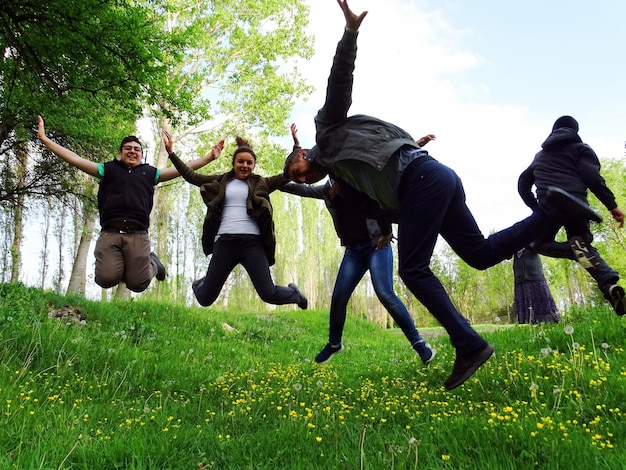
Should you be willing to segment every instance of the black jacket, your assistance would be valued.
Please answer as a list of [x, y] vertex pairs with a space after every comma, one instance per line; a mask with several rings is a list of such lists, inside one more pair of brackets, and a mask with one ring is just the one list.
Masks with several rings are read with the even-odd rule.
[[[518, 191], [526, 205], [534, 209], [543, 198], [544, 200], [548, 186], [558, 187], [581, 199], [587, 201], [587, 188], [610, 210], [617, 207], [613, 193], [606, 185], [605, 181], [600, 172], [601, 165], [597, 156], [590, 146], [583, 143], [576, 131], [570, 128], [564, 127], [552, 132], [542, 145], [542, 150], [537, 153], [532, 163], [520, 176], [518, 182]], [[537, 199], [531, 191], [534, 184], [537, 190]]]
[[337, 180], [335, 190], [331, 191], [332, 184], [329, 179], [325, 184], [316, 186], [302, 184], [290, 183], [280, 188], [281, 191], [305, 197], [323, 199], [333, 221], [336, 232], [343, 246], [358, 245], [369, 242], [375, 247], [381, 235], [388, 235], [392, 233], [393, 212], [381, 209], [379, 205], [365, 194], [360, 192], [341, 180]]

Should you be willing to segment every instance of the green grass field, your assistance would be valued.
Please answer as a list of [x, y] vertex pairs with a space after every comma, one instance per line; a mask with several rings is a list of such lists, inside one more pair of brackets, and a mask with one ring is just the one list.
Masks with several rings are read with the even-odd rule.
[[145, 301], [99, 303], [10, 284], [0, 285], [0, 469], [606, 469], [623, 469], [626, 461], [626, 355], [624, 351], [625, 323], [607, 307], [567, 312], [560, 324], [540, 326], [481, 327], [486, 338], [496, 346], [496, 355], [464, 385], [448, 393], [442, 386], [455, 360], [447, 336], [436, 329], [420, 330], [438, 350], [437, 358], [425, 368], [398, 329], [386, 330], [349, 316], [344, 337], [344, 349], [327, 364], [317, 366], [312, 359], [327, 339], [327, 312], [279, 307], [274, 314], [181, 307]]

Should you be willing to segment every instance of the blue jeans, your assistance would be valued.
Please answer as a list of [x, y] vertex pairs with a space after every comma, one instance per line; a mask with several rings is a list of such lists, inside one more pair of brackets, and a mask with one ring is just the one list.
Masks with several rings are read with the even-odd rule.
[[342, 336], [346, 318], [348, 302], [356, 287], [365, 274], [369, 270], [374, 289], [379, 300], [390, 314], [412, 345], [418, 342], [421, 338], [409, 313], [405, 306], [395, 293], [393, 287], [393, 254], [390, 244], [378, 251], [369, 242], [358, 245], [348, 246], [345, 251], [335, 283], [330, 308], [330, 321], [329, 342], [332, 346], [341, 344]]
[[439, 234], [445, 239], [453, 250], [469, 265], [478, 269], [485, 269], [513, 256], [515, 252], [535, 240], [551, 226], [550, 215], [544, 210], [537, 210], [529, 217], [510, 227], [485, 238], [466, 204], [464, 190], [460, 179], [453, 170], [434, 160], [421, 161], [417, 159], [404, 170], [399, 187], [398, 232], [399, 274], [408, 288], [446, 330], [458, 354], [470, 354], [485, 346], [486, 342], [457, 310], [440, 282], [429, 267], [436, 241]]

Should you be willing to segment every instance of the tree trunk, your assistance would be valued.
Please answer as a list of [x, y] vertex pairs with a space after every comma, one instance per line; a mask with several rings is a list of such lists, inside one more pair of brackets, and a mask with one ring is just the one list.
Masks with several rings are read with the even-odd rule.
[[54, 231], [58, 241], [58, 250], [57, 273], [53, 282], [53, 287], [56, 292], [61, 292], [61, 288], [65, 274], [64, 263], [64, 259], [66, 240], [65, 226], [67, 217], [66, 206], [62, 205], [60, 209], [60, 221]]
[[48, 247], [49, 246], [51, 218], [50, 214], [52, 209], [52, 200], [47, 197], [45, 213], [43, 216], [43, 224], [41, 230], [43, 238], [43, 244], [40, 255], [41, 264], [40, 265], [40, 285], [41, 289], [44, 289], [49, 266]]
[[23, 211], [25, 199], [23, 192], [19, 190], [23, 188], [27, 171], [28, 153], [25, 142], [16, 146], [16, 157], [17, 192], [17, 196], [14, 214], [14, 230], [11, 248], [12, 267], [11, 274], [11, 282], [15, 283], [19, 281], [19, 276], [22, 258], [21, 253], [21, 247], [23, 236]]
[[84, 216], [84, 223], [78, 246], [74, 260], [71, 274], [67, 290], [68, 293], [76, 293], [85, 295], [86, 282], [87, 262], [89, 256], [92, 239], [96, 221], [96, 215], [85, 211]]
[[[154, 203], [151, 220], [151, 228], [150, 232], [156, 245], [155, 250], [160, 260], [167, 267], [170, 263], [171, 257], [168, 248], [168, 232], [169, 226], [168, 219], [172, 209], [172, 203], [169, 197], [171, 192], [166, 190], [160, 184], [155, 187], [154, 199]], [[168, 119], [162, 118], [157, 125], [156, 147], [154, 159], [154, 165], [158, 168], [166, 168], [168, 159], [161, 136], [164, 130], [171, 132], [171, 125]], [[175, 278], [177, 273], [170, 273], [170, 278]], [[157, 299], [160, 295], [160, 289], [156, 291]]]
[[131, 298], [131, 291], [126, 287], [125, 283], [121, 282], [120, 282], [117, 287], [115, 291], [115, 293], [113, 297], [114, 300], [126, 300], [130, 298]]

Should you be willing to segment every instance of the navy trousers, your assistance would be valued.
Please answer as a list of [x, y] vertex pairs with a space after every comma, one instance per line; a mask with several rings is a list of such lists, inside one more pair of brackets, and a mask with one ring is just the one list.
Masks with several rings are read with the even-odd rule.
[[544, 233], [551, 219], [541, 208], [527, 218], [506, 229], [485, 238], [466, 204], [465, 193], [460, 179], [453, 170], [435, 160], [417, 159], [403, 171], [399, 189], [398, 234], [399, 274], [406, 286], [446, 330], [458, 354], [469, 354], [483, 347], [486, 343], [457, 310], [439, 280], [429, 268], [430, 262], [438, 235], [442, 236], [456, 253], [469, 265], [478, 269], [485, 269], [513, 256], [517, 250], [527, 245]]

